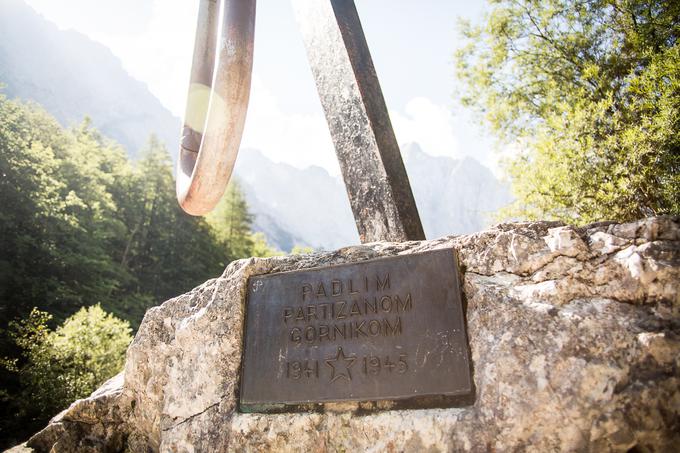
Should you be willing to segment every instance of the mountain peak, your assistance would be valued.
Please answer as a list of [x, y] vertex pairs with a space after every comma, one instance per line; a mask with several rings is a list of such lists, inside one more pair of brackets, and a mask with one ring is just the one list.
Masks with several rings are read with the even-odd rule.
[[401, 145], [402, 154], [407, 158], [415, 157], [419, 157], [420, 155], [425, 154], [418, 142], [413, 142], [407, 142]]
[[458, 168], [462, 170], [469, 170], [490, 172], [491, 170], [473, 157], [467, 155], [462, 157], [462, 158], [458, 160]]

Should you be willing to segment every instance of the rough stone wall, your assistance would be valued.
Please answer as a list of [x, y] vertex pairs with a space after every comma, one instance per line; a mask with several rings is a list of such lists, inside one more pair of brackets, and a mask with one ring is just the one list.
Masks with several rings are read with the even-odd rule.
[[[476, 234], [409, 243], [377, 243], [316, 254], [262, 259], [253, 258], [232, 263], [220, 277], [148, 311], [127, 355], [126, 370], [88, 398], [74, 403], [26, 444], [40, 451], [280, 451], [678, 451], [680, 439], [680, 218], [652, 218], [626, 224], [599, 224], [578, 228], [548, 222], [503, 224]], [[356, 403], [338, 405], [324, 413], [272, 414], [248, 414], [236, 412], [246, 283], [251, 275], [322, 266], [451, 247], [457, 250], [463, 276], [467, 324], [476, 390], [475, 405], [452, 409], [381, 411], [365, 414]]]

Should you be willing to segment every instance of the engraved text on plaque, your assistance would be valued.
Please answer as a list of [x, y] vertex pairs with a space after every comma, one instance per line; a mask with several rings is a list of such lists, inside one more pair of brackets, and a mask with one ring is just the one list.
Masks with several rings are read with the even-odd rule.
[[448, 397], [466, 396], [473, 392], [457, 267], [453, 250], [445, 249], [416, 254], [391, 257], [356, 263], [252, 277], [249, 281], [244, 355], [240, 395], [242, 411], [279, 410], [312, 403], [391, 400], [399, 402], [422, 402], [424, 406], [439, 405]]

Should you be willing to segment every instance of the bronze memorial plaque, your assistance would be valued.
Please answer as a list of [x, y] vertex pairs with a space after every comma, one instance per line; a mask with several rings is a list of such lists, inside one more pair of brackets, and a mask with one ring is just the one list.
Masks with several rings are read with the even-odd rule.
[[445, 249], [416, 254], [390, 257], [356, 263], [258, 276], [249, 278], [240, 402], [242, 411], [274, 411], [308, 409], [310, 404], [349, 401], [393, 401], [388, 407], [443, 407], [468, 403], [473, 391], [457, 266], [453, 250]]

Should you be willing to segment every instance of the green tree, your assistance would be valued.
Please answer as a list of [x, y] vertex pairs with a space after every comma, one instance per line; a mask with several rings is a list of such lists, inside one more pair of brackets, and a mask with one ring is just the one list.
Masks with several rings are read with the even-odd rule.
[[232, 178], [224, 195], [216, 207], [206, 218], [216, 233], [218, 240], [222, 243], [228, 261], [249, 257], [253, 249], [254, 243], [251, 234], [252, 216], [249, 212], [246, 200], [240, 184], [236, 178]]
[[10, 395], [6, 392], [0, 397], [15, 409], [15, 417], [4, 421], [3, 425], [29, 422], [33, 430], [45, 424], [50, 417], [66, 407], [76, 399], [86, 397], [105, 381], [122, 370], [126, 350], [132, 339], [129, 324], [103, 311], [99, 305], [82, 308], [53, 331], [46, 326], [52, 315], [34, 309], [24, 321], [10, 323], [9, 330], [11, 337], [22, 351], [22, 359], [5, 360], [4, 365], [11, 372], [18, 374], [21, 386], [18, 394]]
[[680, 31], [680, 3], [658, 0], [496, 0], [481, 26], [463, 25], [467, 44], [458, 54], [458, 74], [464, 85], [461, 95], [464, 103], [476, 107], [503, 142], [518, 144], [523, 150], [507, 164], [517, 201], [506, 214], [531, 218], [547, 217], [582, 222], [610, 219], [625, 221], [647, 215], [680, 214], [680, 48], [678, 42]]
[[[139, 162], [133, 166], [128, 160], [123, 149], [97, 132], [87, 119], [76, 128], [65, 130], [39, 106], [8, 100], [0, 95], [0, 198], [3, 208], [0, 212], [0, 315], [0, 330], [12, 319], [24, 319], [34, 306], [53, 315], [55, 324], [61, 322], [81, 307], [99, 303], [107, 310], [130, 322], [136, 328], [147, 308], [184, 292], [221, 272], [226, 263], [233, 258], [225, 255], [222, 243], [205, 219], [190, 216], [181, 211], [175, 199], [172, 166], [166, 149], [152, 136]], [[0, 355], [13, 356], [17, 351], [5, 335], [0, 335]], [[244, 224], [232, 223], [230, 230], [234, 239], [243, 233]], [[252, 240], [248, 235], [244, 241], [231, 240], [235, 246], [252, 249]], [[246, 212], [245, 201], [233, 197], [239, 209]]]
[[[28, 318], [33, 306], [48, 312], [54, 317], [53, 323], [60, 323], [84, 305], [105, 302], [117, 278], [118, 270], [109, 254], [109, 241], [119, 226], [112, 215], [115, 207], [105, 189], [115, 177], [114, 169], [124, 163], [124, 156], [117, 147], [91, 131], [86, 123], [80, 128], [65, 130], [37, 105], [10, 101], [0, 95], [0, 229], [0, 357], [6, 357], [9, 363], [22, 363], [24, 351], [5, 330], [10, 320]], [[20, 433], [31, 423], [22, 407], [21, 397], [26, 381], [20, 381], [18, 375], [0, 367], [0, 393], [12, 396], [7, 403], [0, 405], [0, 420], [13, 420], [13, 430], [0, 427], [0, 442], [9, 435]]]
[[[270, 256], [273, 252], [262, 235], [251, 235], [246, 203], [240, 191], [229, 194], [220, 227], [215, 229], [205, 219], [186, 215], [177, 205], [171, 163], [166, 149], [152, 136], [139, 161], [131, 164], [122, 148], [96, 131], [87, 119], [75, 128], [64, 129], [38, 105], [11, 101], [0, 95], [0, 292], [0, 357], [5, 365], [0, 372], [0, 449], [32, 432], [60, 407], [93, 389], [110, 372], [105, 363], [120, 364], [99, 352], [98, 345], [115, 352], [120, 344], [102, 342], [100, 334], [118, 338], [112, 318], [104, 317], [102, 309], [138, 327], [146, 310], [219, 274], [229, 260], [253, 255]], [[80, 308], [97, 306], [86, 311]]]
[[261, 257], [269, 257], [285, 254], [268, 244], [265, 236], [262, 232], [255, 233], [251, 232], [253, 216], [250, 214], [243, 190], [237, 178], [232, 178], [224, 195], [214, 210], [206, 217], [222, 247], [227, 262], [252, 256]]
[[314, 250], [312, 247], [306, 246], [295, 245], [292, 249], [290, 253], [291, 255], [302, 254], [310, 254], [314, 252]]
[[147, 308], [184, 292], [221, 272], [225, 264], [220, 248], [220, 244], [210, 226], [203, 218], [189, 216], [180, 209], [175, 197], [175, 187], [170, 160], [167, 151], [153, 135], [144, 151], [140, 153], [142, 157], [135, 167], [129, 180], [122, 182], [113, 196], [119, 208], [117, 214], [124, 227], [119, 243], [113, 252], [116, 260], [126, 273], [127, 277], [114, 291], [115, 303], [109, 308], [113, 313], [131, 320], [133, 327], [137, 326]]
[[116, 269], [107, 252], [107, 241], [117, 226], [110, 220], [114, 207], [105, 189], [107, 180], [113, 177], [102, 168], [115, 166], [122, 156], [116, 148], [87, 135], [85, 129], [71, 133], [60, 128], [56, 121], [37, 106], [8, 101], [0, 95], [0, 198], [4, 207], [0, 212], [0, 289], [1, 327], [14, 318], [26, 316], [33, 306], [49, 311], [60, 321], [82, 306], [104, 299], [114, 284]]
[[250, 252], [250, 256], [259, 257], [269, 257], [285, 255], [285, 253], [269, 245], [267, 241], [266, 236], [261, 232], [256, 232], [251, 235], [253, 246]]

